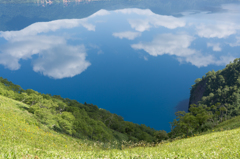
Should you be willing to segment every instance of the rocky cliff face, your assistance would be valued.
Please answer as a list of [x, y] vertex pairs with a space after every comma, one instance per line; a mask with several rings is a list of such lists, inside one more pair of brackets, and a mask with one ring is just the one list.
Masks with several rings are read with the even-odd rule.
[[188, 110], [190, 106], [192, 104], [198, 104], [198, 100], [199, 102], [203, 96], [204, 93], [206, 89], [206, 84], [207, 80], [205, 80], [207, 79], [203, 80], [198, 83], [192, 88], [190, 97], [189, 102]]

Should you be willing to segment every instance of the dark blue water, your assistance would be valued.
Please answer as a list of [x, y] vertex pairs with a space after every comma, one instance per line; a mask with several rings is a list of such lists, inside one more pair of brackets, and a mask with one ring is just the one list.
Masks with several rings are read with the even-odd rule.
[[183, 5], [176, 5], [170, 1], [166, 4], [160, 1], [162, 5], [154, 5], [154, 1], [128, 2], [117, 3], [102, 1], [98, 2], [78, 3], [44, 5], [36, 4], [1, 4], [0, 19], [0, 75], [25, 89], [31, 88], [42, 93], [48, 93], [54, 95], [60, 95], [65, 98], [75, 99], [82, 103], [86, 102], [95, 104], [100, 108], [106, 109], [123, 117], [125, 120], [140, 124], [145, 124], [158, 130], [163, 129], [170, 132], [170, 123], [174, 118], [174, 112], [187, 109], [191, 86], [196, 78], [201, 78], [204, 74], [213, 69], [216, 71], [223, 68], [235, 58], [239, 58], [240, 38], [240, 4], [231, 2], [231, 4], [216, 1], [209, 3], [196, 2], [196, 4], [190, 4], [184, 1], [178, 3]]

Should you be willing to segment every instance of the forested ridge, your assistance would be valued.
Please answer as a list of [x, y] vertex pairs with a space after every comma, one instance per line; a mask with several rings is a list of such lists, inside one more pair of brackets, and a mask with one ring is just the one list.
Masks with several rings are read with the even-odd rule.
[[168, 134], [172, 138], [180, 136], [190, 136], [197, 133], [201, 133], [215, 128], [222, 122], [233, 118], [240, 115], [240, 57], [231, 62], [222, 70], [218, 70], [216, 73], [214, 70], [208, 72], [201, 78], [196, 79], [194, 84], [191, 89], [190, 94], [189, 108], [189, 112], [184, 112], [182, 111], [176, 112], [176, 119], [171, 123], [172, 127], [172, 131]]
[[29, 105], [29, 108], [25, 108], [28, 112], [32, 113], [39, 123], [47, 125], [49, 128], [61, 133], [67, 134], [73, 137], [90, 140], [106, 142], [109, 141], [131, 141], [136, 142], [140, 141], [153, 142], [157, 142], [168, 138], [166, 131], [158, 131], [143, 124], [140, 125], [132, 123], [133, 122], [124, 121], [123, 117], [116, 114], [113, 114], [108, 111], [104, 109], [99, 108], [95, 105], [86, 103], [82, 104], [75, 100], [72, 100], [67, 98], [63, 98], [59, 95], [42, 94], [38, 92], [31, 89], [24, 90], [18, 85], [16, 85], [6, 79], [0, 77], [0, 95], [17, 100]]

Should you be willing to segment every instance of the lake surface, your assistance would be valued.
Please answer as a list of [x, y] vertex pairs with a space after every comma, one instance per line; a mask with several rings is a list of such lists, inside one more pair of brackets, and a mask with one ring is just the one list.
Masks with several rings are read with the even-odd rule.
[[65, 98], [75, 99], [82, 103], [87, 102], [122, 116], [125, 120], [163, 130], [170, 131], [170, 122], [175, 118], [174, 113], [178, 110], [187, 110], [191, 87], [194, 83], [195, 79], [200, 78], [209, 71], [222, 69], [231, 61], [240, 56], [240, 4], [236, 1], [214, 1], [210, 2], [197, 0], [193, 2], [182, 0], [176, 2], [172, 0], [165, 2], [160, 0], [106, 1], [81, 1], [69, 2], [65, 1], [61, 2], [39, 0], [38, 3], [0, 3], [0, 75], [16, 84], [21, 85], [23, 89], [33, 89], [39, 92], [55, 95], [60, 95]]

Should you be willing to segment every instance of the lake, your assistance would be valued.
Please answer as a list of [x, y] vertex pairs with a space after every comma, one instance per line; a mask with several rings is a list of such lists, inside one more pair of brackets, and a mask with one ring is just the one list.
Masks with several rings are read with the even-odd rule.
[[170, 1], [158, 0], [120, 0], [104, 1], [78, 0], [74, 1], [28, 0], [21, 1], [17, 0], [13, 3], [8, 3], [4, 0], [0, 0], [0, 75], [25, 89], [32, 89], [42, 93], [48, 93], [54, 95], [60, 95], [64, 98], [74, 99], [82, 103], [87, 102], [122, 116], [125, 120], [140, 124], [144, 124], [158, 130], [170, 131], [170, 123], [175, 118], [174, 113], [179, 110], [187, 110], [191, 87], [194, 83], [195, 79], [200, 78], [209, 71], [222, 69], [231, 61], [239, 57], [240, 41], [240, 3], [236, 0], [214, 0], [210, 2], [203, 0], [188, 1], [186, 0]]

